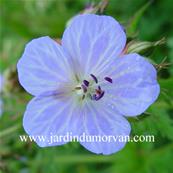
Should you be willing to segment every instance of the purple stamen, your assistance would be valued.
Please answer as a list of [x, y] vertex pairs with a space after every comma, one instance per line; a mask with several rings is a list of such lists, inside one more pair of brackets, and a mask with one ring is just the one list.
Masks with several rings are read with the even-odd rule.
[[92, 74], [90, 74], [90, 75], [96, 83], [98, 83], [98, 79], [96, 78], [97, 77]]
[[113, 83], [113, 80], [109, 77], [105, 77], [104, 79], [109, 82], [112, 83]]
[[82, 84], [81, 86], [83, 90], [84, 93], [88, 92], [87, 91], [87, 87], [86, 86]]
[[99, 96], [99, 98], [98, 96], [96, 101], [102, 98], [103, 97], [105, 92], [103, 90], [102, 92]]
[[102, 93], [95, 98], [96, 101], [100, 100], [104, 95], [105, 92], [103, 90]]
[[89, 86], [89, 81], [85, 80], [83, 80], [84, 85], [87, 87]]
[[105, 92], [103, 91], [99, 94], [93, 94], [91, 97], [91, 99], [97, 101], [101, 99], [104, 95]]

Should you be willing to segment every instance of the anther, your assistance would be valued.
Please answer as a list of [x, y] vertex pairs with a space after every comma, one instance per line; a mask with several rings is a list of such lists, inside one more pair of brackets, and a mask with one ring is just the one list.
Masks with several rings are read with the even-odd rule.
[[83, 80], [84, 85], [88, 87], [89, 85], [89, 81], [85, 80]]
[[105, 92], [103, 90], [102, 92], [97, 98], [96, 96], [96, 101], [97, 101], [103, 97]]
[[91, 99], [97, 101], [101, 99], [104, 95], [105, 92], [103, 90], [100, 94], [96, 93], [98, 94], [93, 94], [91, 97]]
[[105, 77], [104, 79], [109, 82], [112, 83], [113, 83], [113, 80], [109, 77]]
[[96, 84], [97, 82], [98, 84], [98, 79], [96, 78], [97, 77], [92, 74], [89, 75], [92, 77]]
[[81, 87], [75, 87], [76, 90], [81, 90]]

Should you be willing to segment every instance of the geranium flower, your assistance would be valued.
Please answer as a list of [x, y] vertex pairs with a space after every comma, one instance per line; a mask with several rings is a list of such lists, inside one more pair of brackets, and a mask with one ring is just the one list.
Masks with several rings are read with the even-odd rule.
[[[102, 16], [91, 14], [84, 15], [79, 15], [73, 19], [72, 23], [64, 32], [61, 45], [56, 42], [47, 36], [35, 39], [27, 44], [23, 55], [17, 65], [20, 83], [26, 90], [35, 97], [30, 101], [24, 114], [23, 125], [26, 132], [30, 135], [42, 135], [46, 136], [55, 135], [64, 135], [68, 132], [72, 132], [75, 135], [81, 135], [84, 131], [86, 135], [111, 135], [116, 136], [129, 135], [131, 130], [130, 125], [124, 116], [136, 116], [144, 112], [157, 98], [159, 94], [159, 86], [156, 79], [156, 69], [146, 59], [137, 54], [121, 55], [126, 43], [126, 36], [120, 24], [114, 19], [108, 16]], [[109, 142], [80, 142], [87, 149], [98, 154], [110, 154], [120, 150], [125, 146], [125, 142], [113, 141]], [[47, 141], [42, 141], [36, 140], [37, 144], [42, 147], [60, 145], [66, 142], [55, 142], [51, 144]]]

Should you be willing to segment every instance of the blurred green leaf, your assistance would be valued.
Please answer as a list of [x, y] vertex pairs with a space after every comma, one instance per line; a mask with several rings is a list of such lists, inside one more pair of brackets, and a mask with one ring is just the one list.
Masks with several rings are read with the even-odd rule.
[[136, 34], [138, 25], [142, 16], [143, 16], [145, 12], [151, 4], [152, 2], [151, 0], [149, 1], [138, 10], [135, 14], [130, 20], [128, 23], [127, 28], [126, 26], [127, 35], [128, 37], [132, 37]]

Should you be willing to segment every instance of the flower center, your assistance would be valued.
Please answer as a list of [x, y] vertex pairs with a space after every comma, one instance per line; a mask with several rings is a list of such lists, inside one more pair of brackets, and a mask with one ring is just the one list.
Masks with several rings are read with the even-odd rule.
[[[91, 80], [90, 81], [86, 80], [83, 80], [81, 84], [77, 85], [75, 88], [76, 94], [80, 96], [82, 99], [83, 101], [86, 98], [90, 98], [91, 100], [96, 101], [100, 100], [104, 96], [105, 92], [106, 91], [102, 90], [100, 84], [99, 86], [99, 82], [96, 76], [92, 74], [90, 74], [91, 78]], [[113, 83], [112, 79], [110, 77], [106, 77], [103, 79], [110, 83]]]

